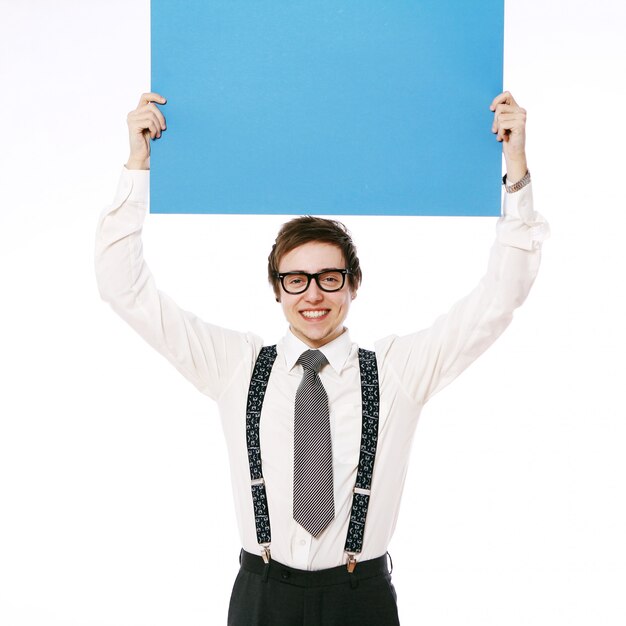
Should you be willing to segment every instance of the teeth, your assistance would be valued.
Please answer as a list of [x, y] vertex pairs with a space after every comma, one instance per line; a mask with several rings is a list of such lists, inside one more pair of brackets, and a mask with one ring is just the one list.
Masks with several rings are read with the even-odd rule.
[[307, 318], [318, 318], [324, 316], [329, 311], [325, 310], [318, 310], [316, 311], [302, 311], [302, 315], [306, 317]]

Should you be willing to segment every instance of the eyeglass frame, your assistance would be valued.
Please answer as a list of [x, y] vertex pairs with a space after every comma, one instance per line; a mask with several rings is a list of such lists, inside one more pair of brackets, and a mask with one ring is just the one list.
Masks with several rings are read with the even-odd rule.
[[[340, 291], [345, 285], [347, 275], [353, 275], [353, 273], [350, 269], [328, 268], [316, 273], [311, 274], [303, 271], [293, 271], [281, 273], [279, 271], [274, 273], [275, 278], [278, 279], [284, 292], [290, 295], [299, 295], [307, 291], [313, 279], [321, 290], [327, 293], [334, 293]], [[327, 289], [322, 286], [319, 281], [319, 277], [330, 272], [337, 272], [341, 274], [343, 279], [340, 287], [332, 290]], [[293, 292], [287, 290], [284, 284], [284, 277], [296, 275], [306, 276], [307, 280], [306, 286], [301, 291]]]

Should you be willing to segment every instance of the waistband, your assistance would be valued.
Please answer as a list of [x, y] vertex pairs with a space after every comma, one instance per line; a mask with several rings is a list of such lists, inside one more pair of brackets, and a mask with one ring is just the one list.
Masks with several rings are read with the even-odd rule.
[[387, 554], [374, 559], [358, 562], [353, 574], [348, 573], [346, 565], [342, 565], [327, 569], [311, 571], [297, 569], [290, 567], [272, 559], [266, 565], [261, 557], [242, 550], [240, 556], [240, 562], [241, 568], [265, 578], [270, 578], [286, 584], [302, 587], [316, 587], [343, 584], [347, 583], [353, 585], [356, 579], [363, 580], [377, 576], [390, 574], [387, 562]]

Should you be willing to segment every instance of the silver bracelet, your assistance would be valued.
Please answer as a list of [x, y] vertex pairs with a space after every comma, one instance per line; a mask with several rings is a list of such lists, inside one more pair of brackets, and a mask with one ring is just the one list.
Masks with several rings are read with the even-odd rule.
[[530, 172], [528, 169], [523, 178], [513, 184], [509, 186], [506, 182], [507, 178], [507, 174], [505, 174], [502, 180], [504, 186], [507, 193], [514, 193], [520, 190], [526, 186], [531, 182], [531, 177]]

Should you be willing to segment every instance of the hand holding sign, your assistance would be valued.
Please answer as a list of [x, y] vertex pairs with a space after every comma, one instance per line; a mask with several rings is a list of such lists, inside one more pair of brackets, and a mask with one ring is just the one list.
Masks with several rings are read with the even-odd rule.
[[526, 110], [520, 107], [509, 92], [505, 92], [498, 95], [492, 102], [490, 108], [495, 113], [491, 132], [497, 134], [497, 140], [503, 142], [503, 151], [505, 158], [508, 184], [513, 184], [522, 178], [527, 173], [527, 166], [525, 150], [525, 138]]
[[[511, 93], [507, 91], [500, 94], [493, 99], [490, 108], [494, 113], [492, 132], [497, 135], [497, 140], [503, 143], [503, 152], [505, 157], [508, 183], [513, 184], [524, 176], [527, 170], [527, 164], [525, 150], [525, 131], [527, 111], [518, 105]], [[165, 118], [154, 103], [165, 104], [166, 99], [158, 93], [142, 93], [137, 108], [128, 114], [127, 121], [129, 133], [130, 155], [126, 165], [128, 169], [149, 169], [150, 140], [159, 139], [166, 128]]]
[[129, 133], [130, 153], [129, 159], [126, 165], [127, 169], [150, 169], [150, 141], [161, 137], [162, 131], [166, 129], [165, 119], [163, 115], [154, 103], [165, 104], [166, 99], [157, 93], [144, 93], [140, 98], [137, 108], [130, 112], [127, 117], [127, 121]]

